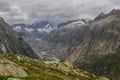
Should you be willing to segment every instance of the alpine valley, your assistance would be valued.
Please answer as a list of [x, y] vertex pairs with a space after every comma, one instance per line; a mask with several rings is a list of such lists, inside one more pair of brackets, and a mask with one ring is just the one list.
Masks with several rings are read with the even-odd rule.
[[44, 21], [40, 21], [30, 24], [15, 24], [11, 26], [5, 22], [3, 18], [0, 18], [0, 80], [120, 80], [120, 10], [118, 9], [114, 9], [107, 14], [101, 13], [93, 20], [87, 21], [83, 19], [81, 19], [71, 20], [67, 22], [61, 23], [57, 26], [56, 27], [53, 23], [46, 20]]
[[109, 80], [109, 79], [103, 76], [98, 76], [78, 68], [72, 65], [65, 62], [59, 63], [61, 62], [54, 62], [50, 63], [46, 62], [43, 62], [42, 58], [36, 53], [33, 50], [30, 46], [26, 43], [21, 35], [17, 35], [15, 31], [14, 33], [14, 30], [12, 30], [11, 26], [10, 26], [5, 22], [3, 18], [0, 18], [0, 80], [81, 80], [79, 79], [86, 80]]

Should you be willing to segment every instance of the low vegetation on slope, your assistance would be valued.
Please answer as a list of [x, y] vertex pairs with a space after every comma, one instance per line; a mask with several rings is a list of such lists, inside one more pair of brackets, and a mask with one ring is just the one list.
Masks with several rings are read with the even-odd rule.
[[54, 63], [46, 64], [37, 60], [31, 59], [27, 57], [19, 55], [10, 55], [6, 54], [4, 55], [0, 55], [0, 80], [14, 80], [14, 78], [16, 78], [15, 80], [17, 80], [17, 78], [21, 80], [108, 80], [107, 78], [96, 76], [95, 75], [82, 70], [80, 70], [75, 67], [73, 67], [73, 66], [66, 63]]

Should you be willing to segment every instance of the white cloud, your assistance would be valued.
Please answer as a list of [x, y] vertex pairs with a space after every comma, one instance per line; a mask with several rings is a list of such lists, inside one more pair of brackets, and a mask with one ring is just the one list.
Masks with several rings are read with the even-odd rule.
[[103, 12], [108, 12], [114, 8], [120, 8], [120, 1], [118, 0], [0, 0], [0, 16], [6, 19], [7, 22], [11, 24], [16, 23], [22, 22], [29, 23], [36, 21], [43, 20], [50, 20], [56, 22], [62, 22], [73, 19], [78, 19], [83, 18], [88, 19], [92, 19], [100, 13]]

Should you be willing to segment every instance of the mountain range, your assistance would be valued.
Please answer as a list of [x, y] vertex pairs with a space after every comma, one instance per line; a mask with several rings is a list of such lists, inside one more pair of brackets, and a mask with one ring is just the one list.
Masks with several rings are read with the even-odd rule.
[[[12, 80], [16, 79], [21, 80], [110, 80], [120, 80], [120, 26], [120, 10], [118, 9], [113, 9], [112, 11], [106, 14], [102, 13], [99, 14], [94, 20], [87, 22], [84, 21], [86, 20], [74, 20], [59, 24], [56, 28], [48, 21], [42, 21], [34, 23], [30, 25], [22, 24], [15, 24], [11, 26], [6, 23], [3, 18], [0, 18], [0, 79], [5, 80]], [[32, 48], [26, 43], [27, 41], [32, 47]], [[41, 54], [43, 54], [42, 56], [41, 58]]]
[[55, 25], [53, 23], [46, 20], [45, 22], [45, 20], [43, 21], [35, 22], [31, 24], [23, 24], [25, 23], [16, 24], [12, 25], [13, 30], [18, 33], [22, 33], [25, 35], [23, 37], [25, 41], [27, 41], [31, 46], [35, 45], [33, 44], [36, 43], [36, 42], [41, 40], [44, 36], [48, 34], [55, 29], [56, 29]]

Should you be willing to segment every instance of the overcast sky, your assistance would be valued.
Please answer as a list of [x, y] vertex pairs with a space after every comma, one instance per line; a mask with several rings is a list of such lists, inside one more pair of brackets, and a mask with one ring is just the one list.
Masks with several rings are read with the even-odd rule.
[[106, 13], [110, 11], [115, 8], [116, 9], [120, 9], [120, 0], [0, 0], [0, 17], [3, 17], [9, 24], [22, 23], [31, 23], [36, 21], [45, 20], [49, 20], [55, 22], [62, 22], [74, 19], [92, 19], [96, 17], [99, 13], [104, 12]]

